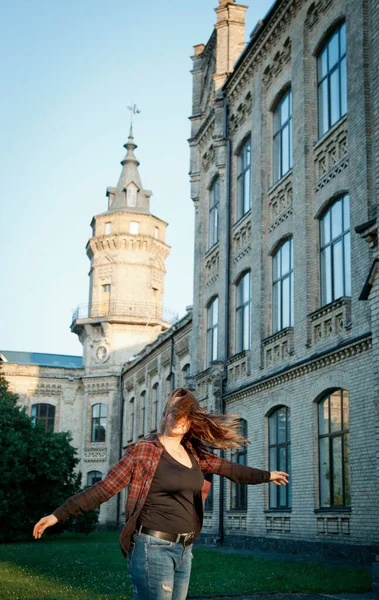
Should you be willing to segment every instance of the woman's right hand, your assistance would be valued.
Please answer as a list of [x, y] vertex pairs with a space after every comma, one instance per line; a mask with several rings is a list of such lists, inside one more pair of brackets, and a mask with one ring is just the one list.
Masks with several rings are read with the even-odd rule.
[[58, 521], [58, 519], [52, 514], [49, 515], [44, 517], [39, 520], [34, 527], [33, 532], [33, 537], [36, 539], [42, 538], [41, 537], [43, 533], [46, 528], [55, 525]]

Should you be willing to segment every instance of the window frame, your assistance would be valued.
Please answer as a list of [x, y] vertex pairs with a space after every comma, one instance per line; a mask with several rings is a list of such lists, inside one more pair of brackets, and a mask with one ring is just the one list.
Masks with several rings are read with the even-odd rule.
[[[351, 508], [350, 464], [349, 461], [349, 443], [350, 439], [349, 420], [349, 415], [350, 407], [348, 390], [338, 388], [323, 395], [317, 403], [318, 465], [319, 503], [320, 510], [330, 510], [347, 508]], [[341, 438], [341, 463], [342, 485], [342, 503], [337, 504], [335, 501], [334, 486], [334, 481], [335, 465], [333, 457], [333, 440], [337, 438]], [[322, 480], [322, 473], [323, 469], [321, 464], [322, 456], [320, 440], [328, 438], [328, 450], [327, 454], [328, 460], [328, 468], [329, 494], [330, 504], [323, 503], [322, 496], [323, 491]], [[330, 398], [340, 392], [341, 429], [337, 430], [331, 431], [331, 403]], [[328, 400], [328, 432], [321, 434], [320, 419], [320, 407]], [[347, 419], [348, 427], [345, 427], [344, 400], [346, 394], [347, 401], [347, 411], [348, 415]], [[345, 465], [345, 459], [346, 449], [348, 455], [347, 462]], [[349, 499], [350, 503], [345, 502]]]
[[[237, 156], [237, 221], [240, 219], [251, 210], [252, 204], [251, 157], [251, 136], [249, 136], [242, 145]], [[248, 192], [246, 195], [246, 178], [248, 182]], [[247, 199], [247, 206], [246, 203], [246, 197]]]
[[[291, 429], [290, 408], [285, 405], [278, 405], [273, 408], [268, 416], [268, 457], [269, 471], [277, 470], [286, 472], [291, 475]], [[269, 510], [288, 510], [292, 508], [291, 489], [291, 478], [286, 486], [277, 486], [273, 483], [269, 483]], [[279, 443], [279, 413], [285, 408], [285, 440]], [[280, 462], [280, 455], [283, 448], [285, 449], [285, 468], [281, 468]], [[272, 441], [271, 422], [275, 417], [275, 442]], [[271, 451], [275, 450], [275, 466], [272, 464]], [[281, 495], [285, 493], [285, 503], [282, 503]], [[272, 497], [275, 493], [275, 503]]]
[[[101, 402], [97, 402], [91, 406], [91, 443], [105, 443], [107, 436], [107, 426], [108, 408], [107, 404]], [[100, 440], [96, 439], [96, 437], [100, 437], [95, 432], [101, 427], [103, 427], [104, 433], [104, 439]], [[94, 411], [97, 406], [99, 406], [99, 416], [94, 417]], [[103, 413], [103, 406], [105, 409], [105, 415], [101, 413]], [[105, 425], [103, 424], [103, 420], [105, 420]]]
[[[236, 299], [235, 322], [235, 335], [236, 353], [238, 353], [246, 350], [250, 350], [251, 346], [251, 313], [252, 291], [252, 281], [251, 270], [243, 272], [235, 286]], [[244, 281], [248, 276], [248, 291], [249, 295], [247, 300], [244, 299]], [[247, 307], [247, 316], [245, 316], [245, 310]], [[247, 344], [245, 348], [245, 341], [247, 338]], [[246, 327], [247, 333], [245, 330]]]
[[[293, 148], [292, 115], [292, 88], [290, 87], [285, 90], [276, 104], [273, 113], [273, 166], [272, 170], [273, 176], [273, 186], [277, 183], [292, 169], [293, 163]], [[288, 169], [284, 171], [283, 162], [283, 149], [284, 145], [283, 138], [283, 133], [288, 127]], [[288, 97], [288, 116], [282, 123], [281, 119], [281, 108]], [[279, 140], [278, 145], [276, 142], [277, 138]], [[279, 125], [276, 124], [277, 120]]]
[[143, 390], [140, 394], [140, 407], [139, 414], [140, 412], [139, 431], [139, 436], [137, 437], [144, 437], [146, 434], [146, 390]]
[[[317, 54], [317, 103], [318, 125], [318, 138], [319, 140], [347, 114], [347, 62], [346, 39], [346, 22], [344, 21], [335, 28], [324, 42]], [[331, 78], [337, 70], [338, 72], [338, 106], [339, 116], [336, 121], [332, 123], [332, 109]], [[338, 35], [338, 60], [330, 69], [329, 62], [329, 50], [331, 42], [336, 34]], [[326, 82], [326, 92], [327, 128], [323, 130], [324, 119], [320, 110], [324, 111], [323, 97], [321, 100], [323, 83]], [[322, 65], [322, 57], [325, 51], [326, 55], [326, 73], [320, 76], [320, 65]], [[341, 73], [344, 71], [341, 66], [344, 60], [344, 70], [345, 74], [344, 91], [342, 87]], [[342, 51], [341, 36], [342, 31], [344, 34], [344, 51]], [[345, 104], [345, 110], [343, 113], [343, 100]]]
[[[43, 422], [45, 431], [49, 431], [54, 432], [55, 422], [56, 406], [48, 403], [36, 403], [31, 406], [31, 416], [33, 427], [39, 422]], [[41, 417], [40, 413], [42, 407], [46, 407], [46, 415]]]
[[[238, 484], [231, 482], [230, 485], [230, 511], [247, 511], [247, 484], [242, 483]], [[247, 466], [247, 447], [246, 445], [233, 450], [231, 456], [231, 462]], [[240, 418], [240, 434], [247, 439], [248, 433], [248, 425], [247, 420]]]
[[[210, 365], [214, 361], [218, 359], [218, 338], [219, 316], [219, 307], [218, 296], [216, 296], [208, 303], [207, 310], [207, 320], [206, 351], [207, 365]], [[216, 320], [215, 322], [214, 315], [216, 311]]]
[[[87, 473], [87, 486], [85, 487], [90, 487], [99, 481], [101, 481], [103, 477], [101, 472], [96, 470], [92, 470]], [[89, 483], [89, 476], [96, 473], [100, 473], [100, 477], [95, 477], [96, 480]]]
[[129, 399], [128, 405], [129, 411], [129, 437], [128, 442], [132, 442], [134, 438], [135, 418], [135, 398], [133, 395], [133, 397]]
[[209, 216], [208, 223], [208, 250], [218, 243], [220, 230], [219, 223], [220, 191], [221, 193], [221, 180], [219, 175], [214, 180], [209, 190]]
[[158, 430], [158, 418], [159, 396], [159, 382], [157, 382], [152, 386], [153, 394], [153, 402], [151, 403], [152, 411], [151, 428], [150, 432], [154, 432]]
[[[272, 257], [272, 323], [273, 335], [289, 327], [293, 327], [294, 323], [294, 266], [293, 235], [283, 241], [277, 248]], [[287, 315], [288, 325], [286, 320], [285, 322], [283, 308], [283, 292], [284, 282], [289, 278], [289, 296], [288, 303], [289, 315]], [[283, 274], [282, 261], [282, 257], [284, 246], [289, 243], [289, 269]], [[278, 278], [274, 273], [275, 260], [280, 260], [280, 274]], [[278, 319], [278, 312], [275, 307], [278, 306], [278, 300], [275, 299], [279, 297], [280, 305], [280, 316]], [[279, 288], [279, 293], [275, 292], [277, 288]], [[279, 321], [276, 323], [276, 318]]]

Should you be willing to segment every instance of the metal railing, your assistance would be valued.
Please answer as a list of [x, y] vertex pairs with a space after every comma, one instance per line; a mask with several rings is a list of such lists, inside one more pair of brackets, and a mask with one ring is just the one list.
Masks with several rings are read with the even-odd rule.
[[179, 317], [178, 313], [162, 305], [157, 305], [153, 303], [133, 302], [118, 302], [110, 300], [111, 301], [79, 305], [74, 311], [72, 317], [72, 322], [78, 319], [95, 318], [114, 316], [129, 317], [141, 319], [148, 321], [152, 319], [158, 319], [172, 324], [176, 322]]

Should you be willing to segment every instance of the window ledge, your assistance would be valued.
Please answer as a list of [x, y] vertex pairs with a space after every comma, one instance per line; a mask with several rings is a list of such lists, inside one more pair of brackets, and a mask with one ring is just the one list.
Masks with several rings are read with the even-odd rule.
[[232, 229], [233, 232], [237, 229], [246, 221], [248, 221], [249, 217], [251, 217], [251, 208], [243, 215], [233, 224]]
[[231, 356], [226, 362], [227, 365], [232, 364], [232, 363], [237, 361], [240, 359], [244, 358], [249, 350], [244, 350], [242, 351], [237, 353]]
[[215, 251], [219, 248], [219, 241], [217, 241], [214, 245], [207, 249], [207, 251], [205, 253], [205, 258], [207, 258]]
[[228, 509], [226, 512], [227, 515], [234, 515], [239, 514], [243, 515], [243, 516], [247, 514], [247, 508], [245, 509]]
[[328, 131], [324, 133], [322, 137], [315, 141], [313, 147], [313, 148], [315, 152], [318, 148], [320, 146], [327, 140], [329, 136], [332, 136], [335, 131], [344, 123], [347, 121], [347, 114], [346, 114], [338, 120]]
[[270, 195], [274, 193], [276, 189], [277, 188], [281, 185], [285, 183], [284, 182], [292, 176], [292, 166], [291, 169], [286, 173], [268, 189], [268, 194]]
[[335, 515], [335, 514], [346, 513], [351, 513], [352, 511], [351, 507], [324, 507], [326, 508], [322, 508], [314, 509], [314, 513], [317, 514], [327, 514], [329, 513]]
[[266, 514], [287, 514], [288, 512], [289, 516], [292, 512], [292, 508], [271, 508], [269, 509], [265, 509], [264, 512]]

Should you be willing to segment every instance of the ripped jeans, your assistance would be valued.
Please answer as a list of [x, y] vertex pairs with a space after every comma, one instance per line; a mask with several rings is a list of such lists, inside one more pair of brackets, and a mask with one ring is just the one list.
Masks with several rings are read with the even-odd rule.
[[129, 552], [126, 559], [129, 572], [133, 585], [133, 600], [185, 600], [187, 596], [193, 555], [191, 551], [193, 543], [185, 548], [182, 544], [168, 541], [142, 533], [134, 536]]

